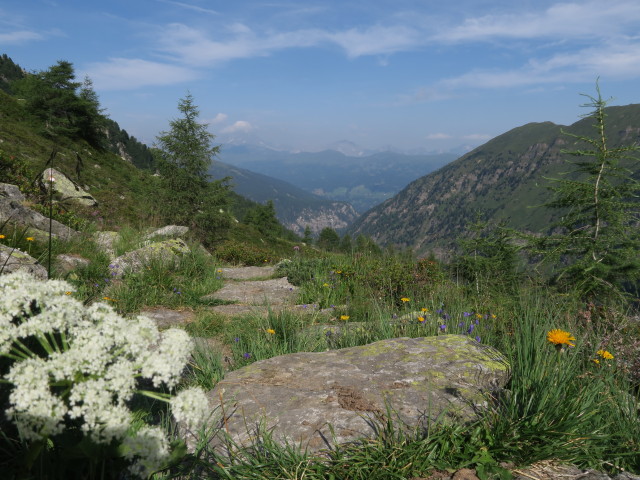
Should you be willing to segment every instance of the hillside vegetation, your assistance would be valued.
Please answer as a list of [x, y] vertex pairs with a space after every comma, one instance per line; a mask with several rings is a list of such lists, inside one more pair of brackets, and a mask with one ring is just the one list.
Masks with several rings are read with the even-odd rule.
[[[534, 243], [542, 237], [526, 238], [547, 257], [559, 252], [563, 283], [529, 269], [517, 269], [517, 247], [503, 230], [486, 232], [481, 220], [469, 228], [459, 256], [446, 263], [433, 257], [417, 259], [410, 250], [381, 249], [367, 237], [340, 236], [324, 228], [315, 247], [290, 234], [276, 219], [272, 202], [261, 205], [232, 195], [222, 178], [209, 188], [204, 167], [212, 144], [179, 137], [180, 120], [192, 122], [204, 140], [191, 97], [179, 101], [183, 116], [162, 133], [160, 171], [176, 173], [168, 183], [112, 152], [102, 129], [84, 134], [62, 117], [51, 124], [30, 113], [29, 103], [0, 91], [0, 180], [17, 184], [28, 197], [28, 205], [78, 229], [81, 235], [68, 241], [25, 237], [25, 230], [6, 221], [0, 227], [2, 250], [24, 250], [44, 264], [64, 253], [88, 262], [71, 270], [50, 269], [50, 278], [65, 282], [39, 281], [25, 274], [0, 275], [0, 410], [0, 470], [6, 479], [212, 479], [405, 480], [429, 477], [448, 478], [458, 469], [471, 468], [480, 479], [511, 479], [531, 465], [553, 468], [568, 463], [628, 478], [626, 472], [640, 473], [640, 327], [633, 285], [638, 279], [637, 234], [622, 235], [619, 228], [634, 226], [636, 184], [623, 175], [614, 180], [622, 151], [604, 148], [589, 162], [583, 151], [576, 157], [585, 174], [566, 184], [556, 184], [556, 192], [580, 212], [619, 211], [604, 222], [576, 215], [559, 215], [558, 244]], [[209, 446], [213, 435], [225, 435], [225, 421], [202, 424], [211, 412], [205, 396], [229, 372], [279, 355], [366, 345], [386, 338], [458, 335], [500, 351], [508, 361], [511, 378], [500, 395], [485, 394], [473, 423], [432, 421], [425, 428], [407, 431], [390, 419], [372, 422], [377, 437], [314, 455], [294, 444], [280, 445], [264, 429], [251, 430], [254, 446], [227, 445], [232, 455]], [[561, 141], [553, 124], [536, 124], [534, 142], [524, 127], [504, 135], [441, 170], [458, 174], [456, 180], [440, 177], [450, 189], [428, 184], [449, 202], [448, 216], [468, 215], [462, 195], [479, 196], [514, 178], [532, 183], [531, 159], [554, 158]], [[237, 265], [273, 265], [275, 273], [299, 288], [295, 308], [225, 316], [210, 308], [224, 302], [210, 295], [223, 287], [222, 268]], [[117, 255], [148, 243], [147, 232], [169, 220], [190, 222], [186, 253], [171, 261], [150, 260], [116, 278], [111, 258], [93, 238], [97, 230], [117, 230]], [[37, 179], [50, 165], [62, 171], [98, 199], [98, 207], [74, 207], [63, 202], [53, 203]], [[138, 313], [163, 309], [189, 318], [178, 328], [162, 328]], [[468, 166], [491, 163], [501, 157], [502, 172]], [[572, 126], [574, 134], [592, 136], [591, 123]], [[214, 198], [214, 211], [185, 185]], [[585, 284], [595, 271], [607, 284]], [[116, 150], [126, 150], [125, 134], [119, 132]], [[172, 193], [182, 202], [157, 204]], [[192, 429], [187, 449], [183, 425]], [[596, 195], [584, 196], [595, 180]], [[144, 167], [144, 148], [135, 153]], [[603, 102], [595, 98], [599, 116]]]
[[[508, 226], [521, 231], [547, 233], [559, 213], [541, 207], [549, 198], [550, 178], [558, 178], [571, 169], [567, 162], [572, 157], [561, 152], [565, 149], [572, 150], [585, 147], [585, 143], [563, 134], [563, 130], [568, 133], [589, 136], [593, 134], [593, 119], [587, 118], [565, 127], [548, 122], [528, 124], [506, 132], [438, 170], [414, 181], [394, 197], [373, 208], [361, 216], [348, 230], [351, 235], [364, 234], [369, 235], [382, 244], [408, 248], [420, 256], [432, 251], [441, 256], [450, 255], [467, 229], [478, 217], [496, 223], [503, 222]], [[620, 107], [607, 107], [607, 139], [611, 148], [636, 144], [640, 141], [640, 104]]]

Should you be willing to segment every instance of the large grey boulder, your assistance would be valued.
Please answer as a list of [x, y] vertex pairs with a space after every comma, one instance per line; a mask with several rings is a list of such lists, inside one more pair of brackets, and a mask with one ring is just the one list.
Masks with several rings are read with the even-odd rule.
[[221, 288], [212, 294], [203, 297], [203, 300], [218, 300], [239, 302], [246, 305], [283, 305], [295, 303], [299, 288], [289, 283], [285, 277], [271, 280], [235, 282], [226, 284]]
[[116, 243], [120, 240], [120, 235], [118, 232], [110, 231], [99, 231], [94, 233], [94, 239], [98, 248], [109, 256], [109, 258], [114, 259], [116, 258], [116, 252], [115, 247]]
[[220, 433], [212, 439], [212, 446], [222, 453], [228, 451], [224, 431], [237, 446], [251, 446], [259, 425], [270, 433], [276, 442], [292, 444], [312, 452], [376, 435], [376, 427], [390, 418], [397, 427], [413, 431], [426, 428], [430, 421], [447, 422], [469, 422], [487, 407], [493, 395], [504, 387], [509, 377], [509, 369], [505, 359], [499, 352], [466, 336], [445, 335], [434, 337], [389, 339], [363, 346], [316, 353], [294, 353], [256, 362], [226, 375], [208, 395], [211, 407], [218, 413]]
[[0, 225], [9, 222], [26, 227], [41, 231], [42, 233], [31, 231], [27, 235], [41, 237], [48, 235], [50, 225], [52, 236], [67, 240], [79, 233], [54, 219], [50, 222], [49, 218], [23, 205], [25, 198], [15, 185], [0, 183]]
[[83, 189], [64, 174], [56, 169], [48, 168], [43, 171], [41, 181], [44, 188], [50, 188], [50, 184], [53, 187], [55, 199], [59, 201], [67, 201], [81, 205], [91, 207], [96, 207], [98, 203], [95, 198]]
[[188, 226], [169, 225], [153, 231], [145, 236], [145, 239], [152, 239], [156, 237], [163, 237], [176, 238], [184, 236], [189, 230]]
[[2, 245], [0, 245], [0, 274], [8, 274], [20, 270], [25, 270], [38, 279], [44, 280], [47, 279], [48, 275], [46, 268], [35, 259], [28, 254], [20, 250]]
[[120, 278], [127, 273], [134, 273], [150, 263], [156, 261], [168, 263], [174, 263], [179, 261], [180, 257], [190, 252], [190, 248], [183, 240], [178, 238], [152, 243], [143, 247], [129, 252], [113, 260], [110, 265], [111, 275], [115, 278]]

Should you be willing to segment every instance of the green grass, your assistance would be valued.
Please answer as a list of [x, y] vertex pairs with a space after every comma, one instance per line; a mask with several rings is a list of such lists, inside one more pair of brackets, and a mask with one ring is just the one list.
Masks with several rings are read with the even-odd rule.
[[[614, 314], [586, 322], [584, 318], [584, 306], [567, 296], [534, 286], [521, 288], [518, 294], [507, 297], [500, 293], [475, 298], [469, 289], [442, 279], [413, 291], [409, 301], [399, 305], [389, 299], [357, 298], [364, 292], [371, 292], [371, 282], [365, 275], [367, 268], [378, 269], [377, 261], [368, 264], [360, 259], [348, 266], [349, 258], [340, 256], [322, 260], [315, 259], [289, 264], [286, 268], [302, 287], [301, 297], [310, 303], [320, 304], [327, 301], [324, 283], [338, 262], [353, 269], [352, 289], [338, 289], [335, 300], [344, 303], [355, 327], [338, 336], [330, 348], [348, 347], [399, 336], [417, 337], [450, 333], [467, 334], [471, 322], [475, 325], [471, 335], [478, 335], [483, 343], [496, 347], [508, 357], [512, 371], [512, 378], [503, 397], [476, 424], [466, 427], [434, 424], [426, 431], [408, 435], [387, 424], [380, 424], [380, 436], [359, 446], [340, 447], [321, 460], [289, 446], [278, 446], [264, 431], [257, 448], [237, 453], [242, 460], [230, 461], [208, 450], [204, 442], [196, 455], [205, 465], [201, 478], [337, 478], [390, 478], [407, 479], [439, 469], [475, 468], [482, 478], [509, 478], [509, 472], [500, 466], [504, 462], [519, 466], [550, 459], [613, 472], [623, 469], [640, 472], [640, 425], [637, 393], [627, 371], [617, 367], [618, 361], [634, 352], [613, 350], [605, 336], [622, 317]], [[270, 314], [267, 319], [252, 315], [234, 320], [218, 331], [232, 345], [234, 368], [272, 356], [301, 351], [320, 351], [327, 348], [327, 342], [308, 332], [322, 317], [288, 314]], [[556, 328], [567, 330], [577, 338], [575, 347], [566, 347], [560, 352], [546, 339], [547, 331]], [[600, 348], [610, 349], [615, 358], [607, 361], [596, 354]], [[357, 304], [369, 304], [366, 316], [351, 308]], [[602, 323], [593, 329], [593, 321]]]
[[[119, 280], [110, 279], [109, 258], [88, 240], [53, 243], [55, 252], [77, 253], [91, 260], [88, 266], [63, 274], [76, 288], [76, 295], [88, 303], [107, 297], [122, 314], [136, 314], [141, 308], [158, 306], [193, 310], [196, 320], [185, 327], [193, 337], [212, 338], [226, 347], [224, 351], [210, 350], [200, 343], [194, 354], [183, 384], [212, 389], [229, 369], [237, 369], [256, 361], [290, 353], [357, 346], [388, 338], [458, 334], [469, 335], [507, 355], [513, 373], [504, 395], [473, 426], [430, 424], [428, 428], [411, 434], [381, 420], [378, 437], [356, 445], [340, 446], [320, 459], [293, 446], [280, 446], [263, 431], [255, 448], [240, 450], [232, 460], [211, 450], [206, 439], [219, 432], [203, 432], [197, 449], [161, 475], [166, 477], [225, 479], [407, 479], [426, 475], [435, 470], [453, 470], [464, 467], [475, 468], [481, 478], [509, 478], [503, 462], [521, 467], [541, 460], [554, 459], [601, 470], [640, 472], [640, 422], [638, 413], [638, 380], [628, 366], [638, 353], [629, 348], [640, 336], [635, 324], [625, 323], [621, 307], [583, 305], [572, 297], [523, 281], [515, 293], [485, 288], [481, 294], [450, 277], [443, 264], [420, 264], [406, 255], [366, 256], [291, 252], [291, 261], [282, 263], [278, 271], [300, 287], [299, 302], [308, 305], [307, 312], [271, 312], [266, 316], [252, 314], [230, 319], [211, 312], [207, 307], [215, 303], [202, 298], [223, 286], [219, 271], [221, 260], [196, 249], [176, 263], [151, 262], [144, 268]], [[548, 330], [561, 328], [576, 336], [575, 346], [559, 352], [545, 339]], [[138, 246], [145, 230], [124, 229], [121, 251]], [[25, 243], [9, 235], [2, 241], [45, 254], [47, 248], [38, 241]], [[616, 358], [607, 361], [596, 354], [598, 349], [608, 349]], [[3, 449], [21, 449], [13, 441], [2, 442]]]

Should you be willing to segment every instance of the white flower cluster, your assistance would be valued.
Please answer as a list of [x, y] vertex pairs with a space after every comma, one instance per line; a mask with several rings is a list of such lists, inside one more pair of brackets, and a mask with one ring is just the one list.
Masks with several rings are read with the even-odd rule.
[[[65, 282], [53, 280], [42, 282], [24, 272], [18, 272], [0, 277], [0, 354], [14, 360], [4, 379], [12, 385], [6, 416], [17, 425], [23, 438], [34, 440], [55, 435], [64, 430], [66, 420], [80, 421], [82, 431], [97, 443], [122, 442], [128, 458], [135, 462], [130, 469], [134, 474], [147, 475], [160, 466], [168, 454], [168, 443], [162, 430], [146, 426], [133, 435], [130, 430], [132, 415], [126, 403], [136, 392], [136, 378], [149, 378], [156, 388], [163, 384], [171, 388], [176, 385], [189, 358], [193, 343], [186, 332], [176, 329], [159, 332], [153, 321], [145, 317], [126, 319], [117, 314], [109, 305], [97, 303], [87, 308], [71, 296], [72, 287]], [[193, 388], [179, 393], [171, 402], [176, 419], [194, 428], [206, 419], [208, 407], [206, 398], [201, 390]]]

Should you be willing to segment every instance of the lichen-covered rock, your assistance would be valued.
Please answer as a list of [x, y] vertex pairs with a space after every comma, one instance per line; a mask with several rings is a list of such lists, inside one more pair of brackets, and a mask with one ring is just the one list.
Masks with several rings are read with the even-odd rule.
[[[49, 228], [51, 227], [51, 234], [55, 237], [67, 240], [78, 234], [78, 232], [55, 220], [51, 220], [47, 217], [23, 205], [25, 198], [16, 186], [8, 184], [0, 183], [0, 226], [7, 222], [45, 232], [48, 237]], [[30, 236], [40, 236], [36, 234], [29, 233]]]
[[79, 255], [75, 254], [60, 254], [56, 256], [56, 261], [55, 265], [58, 274], [64, 275], [69, 273], [80, 268], [86, 268], [90, 264], [89, 260]]
[[[238, 446], [249, 446], [254, 441], [257, 425], [272, 433], [273, 439], [281, 443], [288, 442], [313, 452], [338, 444], [356, 441], [361, 438], [375, 436], [377, 423], [391, 419], [396, 427], [411, 430], [425, 428], [430, 421], [449, 422], [467, 422], [477, 418], [478, 412], [487, 407], [492, 395], [505, 386], [509, 376], [509, 369], [505, 359], [499, 352], [466, 336], [444, 335], [435, 337], [389, 339], [363, 346], [316, 353], [296, 353], [259, 361], [228, 374], [209, 394], [211, 408], [225, 417], [220, 419], [220, 427]], [[212, 439], [212, 445], [222, 452], [226, 449], [222, 434]]]
[[181, 256], [190, 253], [190, 248], [183, 240], [178, 238], [153, 243], [127, 253], [113, 260], [110, 265], [111, 275], [116, 278], [121, 278], [126, 273], [139, 271], [144, 266], [154, 261], [159, 261], [169, 263], [178, 261]]
[[212, 294], [204, 296], [202, 300], [214, 300], [235, 301], [247, 305], [282, 305], [287, 304], [292, 305], [296, 300], [299, 288], [289, 283], [286, 278], [273, 279], [258, 281], [248, 281], [237, 283], [229, 283], [219, 290]]
[[61, 172], [52, 168], [46, 168], [42, 175], [42, 182], [43, 188], [48, 189], [52, 184], [56, 200], [61, 201], [68, 201], [82, 205], [92, 207], [96, 207], [98, 203], [95, 198]]
[[187, 226], [168, 225], [150, 233], [145, 236], [145, 239], [151, 239], [155, 237], [168, 237], [175, 238], [183, 236], [190, 230]]
[[0, 245], [0, 274], [8, 274], [20, 270], [25, 270], [30, 273], [35, 277], [43, 280], [47, 279], [48, 275], [46, 268], [37, 262], [38, 261], [28, 254], [17, 249], [11, 248], [4, 245]]
[[94, 233], [94, 239], [99, 249], [105, 253], [112, 259], [116, 258], [115, 244], [120, 238], [119, 232], [109, 231], [100, 231]]

